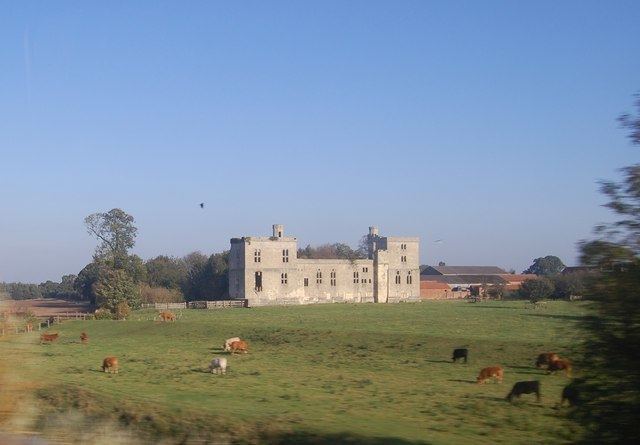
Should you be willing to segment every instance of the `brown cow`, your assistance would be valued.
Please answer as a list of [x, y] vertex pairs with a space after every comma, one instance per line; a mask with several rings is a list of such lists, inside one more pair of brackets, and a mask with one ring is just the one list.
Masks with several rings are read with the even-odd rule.
[[544, 365], [549, 365], [549, 363], [555, 360], [561, 358], [555, 353], [551, 352], [548, 352], [544, 353], [540, 353], [536, 361], [536, 368], [540, 368]]
[[230, 349], [232, 355], [236, 352], [243, 352], [246, 354], [248, 351], [248, 345], [246, 341], [235, 341], [230, 344]]
[[41, 340], [41, 342], [53, 342], [58, 339], [59, 335], [58, 333], [43, 333], [40, 338]]
[[88, 334], [87, 336], [86, 332], [82, 332], [80, 336], [80, 339], [83, 344], [87, 344], [88, 342]]
[[571, 363], [568, 360], [559, 358], [549, 363], [547, 371], [549, 374], [554, 373], [558, 371], [564, 370], [567, 377], [571, 377], [571, 373], [572, 367]]
[[111, 373], [113, 371], [114, 373], [118, 373], [118, 366], [119, 366], [117, 357], [110, 356], [106, 357], [103, 361], [102, 368], [103, 372], [107, 372]]
[[481, 384], [485, 383], [488, 379], [492, 378], [496, 378], [500, 384], [502, 383], [504, 370], [501, 366], [494, 366], [490, 367], [483, 368], [480, 372], [479, 376], [477, 378], [477, 384]]
[[159, 315], [160, 319], [165, 322], [167, 321], [171, 321], [173, 322], [177, 319], [176, 318], [175, 314], [169, 311], [163, 311], [159, 313]]

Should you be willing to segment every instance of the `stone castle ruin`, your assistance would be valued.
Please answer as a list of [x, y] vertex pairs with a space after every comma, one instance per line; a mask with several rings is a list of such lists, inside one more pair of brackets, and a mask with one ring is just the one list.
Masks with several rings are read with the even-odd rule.
[[387, 303], [420, 300], [419, 237], [380, 237], [377, 227], [370, 227], [367, 237], [368, 259], [303, 259], [297, 257], [298, 243], [296, 237], [285, 237], [283, 225], [275, 224], [272, 237], [252, 237], [232, 238], [229, 261], [229, 296], [234, 299], [247, 299], [249, 306], [343, 302], [368, 302]]

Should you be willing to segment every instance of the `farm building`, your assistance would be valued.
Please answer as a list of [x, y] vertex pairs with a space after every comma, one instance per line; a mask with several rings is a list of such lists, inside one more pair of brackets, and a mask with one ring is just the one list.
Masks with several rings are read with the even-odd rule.
[[[518, 289], [525, 280], [535, 278], [535, 275], [523, 274], [510, 274], [498, 267], [492, 266], [428, 266], [421, 272], [421, 298], [425, 299], [430, 298], [462, 298], [471, 292], [480, 293], [490, 286], [504, 286], [505, 290], [512, 291]], [[449, 297], [445, 292], [443, 285], [447, 286], [452, 292], [458, 292], [457, 296]], [[441, 294], [436, 291], [439, 286]], [[439, 297], [434, 297], [434, 295], [442, 295]]]

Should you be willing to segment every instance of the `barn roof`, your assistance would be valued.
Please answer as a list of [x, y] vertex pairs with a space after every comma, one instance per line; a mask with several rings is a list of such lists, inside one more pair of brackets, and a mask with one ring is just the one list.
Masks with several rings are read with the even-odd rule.
[[495, 266], [429, 266], [423, 270], [422, 274], [425, 275], [500, 275], [507, 274], [505, 270]]

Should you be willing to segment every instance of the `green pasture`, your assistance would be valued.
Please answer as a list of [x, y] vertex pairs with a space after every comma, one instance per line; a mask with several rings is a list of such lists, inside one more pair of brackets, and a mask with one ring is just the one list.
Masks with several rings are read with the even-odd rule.
[[[161, 323], [153, 320], [156, 310], [135, 311], [128, 321], [70, 321], [51, 328], [62, 336], [54, 345], [39, 345], [37, 333], [14, 336], [0, 343], [0, 357], [15, 357], [15, 365], [20, 364], [21, 377], [38, 383], [37, 395], [45, 406], [80, 410], [93, 417], [111, 417], [148, 435], [165, 436], [189, 441], [189, 431], [197, 431], [239, 442], [326, 443], [509, 443], [570, 443], [580, 431], [567, 417], [567, 409], [556, 409], [562, 387], [569, 382], [565, 375], [548, 375], [532, 366], [538, 352], [554, 351], [571, 359], [580, 336], [575, 323], [587, 313], [584, 304], [554, 301], [545, 309], [525, 309], [522, 302], [471, 303], [458, 301], [387, 305], [367, 304], [342, 304], [242, 309], [175, 311], [181, 315], [176, 323]], [[514, 381], [540, 379], [543, 399], [539, 405], [531, 395], [512, 405], [504, 399]], [[479, 368], [499, 364], [505, 368], [505, 383], [475, 384]], [[229, 356], [220, 351], [225, 337], [239, 336], [249, 341], [250, 354]], [[228, 356], [229, 368], [226, 376], [208, 374], [205, 369], [213, 356]], [[112, 375], [100, 372], [101, 360], [109, 354], [120, 359], [120, 374]], [[451, 364], [451, 351], [457, 347], [469, 347], [470, 363]], [[78, 337], [83, 329], [90, 336], [89, 345], [81, 344]]]

